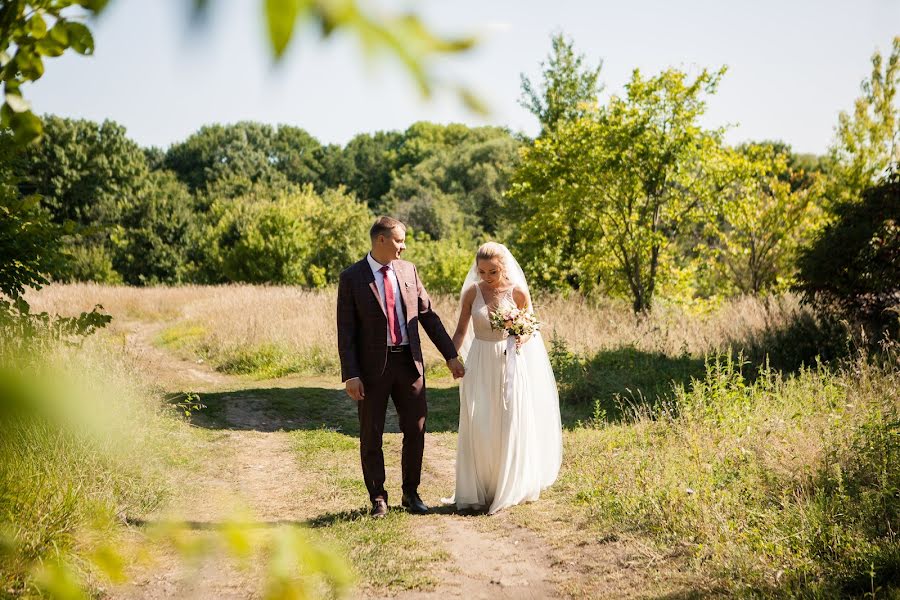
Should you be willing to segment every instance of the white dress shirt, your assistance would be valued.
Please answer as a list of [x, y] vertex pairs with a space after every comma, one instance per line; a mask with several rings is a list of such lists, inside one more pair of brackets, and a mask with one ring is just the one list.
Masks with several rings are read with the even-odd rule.
[[[401, 339], [400, 345], [409, 345], [406, 322], [403, 310], [403, 301], [400, 291], [400, 286], [393, 267], [389, 264], [387, 273], [389, 281], [394, 293], [396, 318], [400, 325]], [[372, 270], [383, 306], [387, 309], [387, 303], [385, 293], [385, 278], [381, 271], [383, 265], [374, 259], [371, 254], [367, 254], [367, 260]], [[390, 327], [386, 327], [387, 344], [392, 346]]]

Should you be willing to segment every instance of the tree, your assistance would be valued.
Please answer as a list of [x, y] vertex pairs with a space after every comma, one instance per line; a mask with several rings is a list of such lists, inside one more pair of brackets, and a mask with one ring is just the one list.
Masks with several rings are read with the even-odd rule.
[[[19, 302], [27, 287], [38, 289], [48, 282], [46, 274], [57, 269], [62, 257], [59, 240], [64, 228], [52, 222], [50, 213], [40, 205], [40, 199], [37, 195], [21, 196], [10, 164], [14, 149], [11, 136], [7, 134], [0, 134], [0, 294]], [[5, 301], [0, 297], [0, 312], [6, 312], [9, 308]]]
[[803, 294], [806, 301], [837, 314], [866, 324], [878, 339], [887, 331], [895, 340], [900, 331], [900, 178], [895, 174], [864, 192], [860, 201], [846, 201], [835, 208], [834, 220], [828, 224], [812, 244], [803, 250], [800, 257], [797, 290]]
[[480, 231], [497, 233], [502, 215], [503, 197], [518, 158], [519, 142], [505, 129], [494, 127], [471, 128], [456, 124], [444, 126], [427, 123], [418, 123], [408, 129], [399, 151], [398, 168], [384, 204], [388, 209], [401, 215], [414, 229], [427, 233], [434, 239], [463, 235], [470, 238], [472, 233]]
[[121, 278], [114, 268], [116, 235], [126, 211], [136, 202], [148, 182], [149, 172], [144, 151], [126, 135], [125, 128], [111, 121], [100, 123], [49, 116], [44, 118], [44, 134], [39, 141], [19, 150], [16, 160], [21, 189], [24, 195], [37, 194], [57, 224], [75, 224], [63, 241], [64, 250], [69, 257], [52, 275], [56, 279], [120, 283]]
[[25, 148], [21, 162], [21, 187], [24, 193], [40, 195], [44, 206], [50, 210], [57, 223], [72, 221], [83, 226], [110, 226], [120, 222], [124, 208], [133, 202], [135, 196], [146, 182], [149, 172], [144, 152], [135, 142], [128, 138], [124, 127], [108, 120], [100, 124], [90, 121], [49, 116], [44, 119], [44, 135], [40, 142]]
[[878, 50], [873, 54], [871, 75], [861, 83], [862, 94], [855, 102], [852, 113], [840, 112], [834, 143], [829, 152], [832, 175], [829, 195], [833, 204], [849, 200], [858, 201], [864, 191], [886, 174], [891, 165], [900, 164], [900, 109], [896, 101], [897, 87], [900, 76], [900, 36], [894, 38], [892, 51], [886, 63]]
[[668, 70], [655, 77], [645, 78], [636, 70], [626, 88], [626, 98], [613, 97], [600, 112], [560, 126], [525, 151], [522, 164], [514, 177], [509, 196], [519, 224], [513, 237], [535, 281], [558, 286], [561, 280], [575, 287], [605, 287], [607, 291], [630, 294], [635, 312], [649, 311], [660, 275], [671, 264], [667, 249], [691, 223], [713, 212], [725, 171], [719, 131], [706, 131], [697, 123], [705, 108], [704, 96], [714, 93], [724, 71], [704, 71], [692, 81], [678, 70]]
[[[732, 159], [734, 169], [731, 184], [726, 188], [719, 221], [713, 229], [712, 234], [716, 241], [713, 254], [721, 268], [723, 277], [742, 293], [757, 294], [770, 290], [780, 283], [787, 283], [793, 272], [798, 251], [814, 234], [822, 216], [818, 202], [823, 191], [821, 177], [810, 178], [804, 171], [795, 172], [790, 169], [790, 148], [768, 144], [744, 145]], [[795, 187], [796, 180], [808, 181]]]
[[537, 117], [541, 125], [541, 136], [552, 130], [561, 122], [568, 122], [576, 120], [596, 109], [599, 95], [603, 88], [598, 79], [602, 68], [601, 60], [595, 69], [585, 66], [585, 55], [576, 54], [573, 41], [560, 33], [552, 37], [552, 49], [546, 63], [542, 62], [543, 80], [538, 87], [523, 74], [520, 75], [522, 91], [520, 104]]
[[[225, 182], [236, 182], [274, 184], [291, 182], [300, 185], [308, 183], [317, 184], [321, 167], [318, 162], [320, 143], [302, 129], [286, 126], [275, 128], [265, 124], [250, 122], [242, 122], [231, 125], [207, 125], [181, 143], [170, 146], [163, 165], [172, 171], [195, 193]], [[240, 195], [248, 190], [239, 184], [230, 195]]]
[[116, 271], [120, 273], [125, 283], [136, 285], [182, 282], [193, 267], [190, 258], [193, 246], [196, 242], [198, 216], [193, 212], [194, 202], [187, 188], [171, 171], [152, 171], [145, 187], [136, 197], [136, 201], [125, 209], [121, 223], [122, 229], [120, 242], [116, 249], [113, 263]]
[[403, 140], [403, 133], [392, 131], [357, 135], [342, 149], [335, 146], [330, 146], [320, 152], [323, 187], [335, 187], [344, 186], [377, 213], [384, 207], [384, 199], [390, 189], [394, 170], [397, 166], [397, 151]]
[[274, 200], [251, 196], [214, 202], [210, 209], [210, 224], [205, 234], [204, 274], [209, 282], [277, 283], [319, 287], [336, 281], [341, 269], [364, 254], [368, 245], [367, 233], [371, 217], [365, 206], [339, 190], [328, 191], [324, 196], [318, 196], [308, 184], [303, 189], [293, 188], [282, 192]]

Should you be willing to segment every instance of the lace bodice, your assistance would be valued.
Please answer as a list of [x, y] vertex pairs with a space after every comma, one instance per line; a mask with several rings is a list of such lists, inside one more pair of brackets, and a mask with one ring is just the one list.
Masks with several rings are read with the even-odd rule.
[[[489, 316], [489, 309], [484, 300], [479, 284], [475, 284], [476, 292], [472, 307], [472, 323], [475, 338], [483, 341], [496, 342], [505, 340], [509, 335], [503, 330], [498, 331], [491, 328]], [[498, 299], [498, 302], [505, 298], [513, 302], [512, 293], [512, 287]]]

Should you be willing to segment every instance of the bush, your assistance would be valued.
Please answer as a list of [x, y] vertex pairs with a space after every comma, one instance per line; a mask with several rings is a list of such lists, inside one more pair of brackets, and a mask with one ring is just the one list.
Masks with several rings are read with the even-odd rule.
[[123, 225], [125, 229], [118, 244], [114, 261], [116, 268], [126, 283], [133, 285], [181, 282], [190, 268], [189, 255], [196, 236], [197, 215], [192, 211], [194, 202], [186, 186], [177, 180], [173, 173], [166, 171], [157, 171], [150, 174], [147, 185], [136, 197], [135, 201], [124, 210]]
[[293, 284], [309, 287], [322, 287], [337, 280], [340, 270], [364, 254], [368, 245], [367, 232], [371, 217], [366, 207], [340, 190], [326, 192], [324, 196], [317, 195], [309, 185], [301, 189], [283, 192], [274, 200], [256, 197], [247, 197], [234, 200], [218, 200], [213, 203], [210, 213], [211, 224], [206, 231], [203, 267], [205, 278], [212, 283], [231, 282]]
[[432, 240], [426, 233], [412, 233], [407, 239], [408, 252], [405, 258], [415, 263], [427, 291], [431, 294], [447, 293], [458, 294], [473, 262], [477, 245], [477, 240], [466, 241], [455, 239]]
[[799, 281], [797, 288], [808, 302], [843, 317], [863, 323], [876, 339], [889, 335], [895, 338], [900, 331], [898, 313], [900, 309], [900, 175], [895, 175], [882, 183], [867, 190], [859, 202], [848, 202], [835, 207], [835, 221], [829, 225], [808, 249], [802, 252], [799, 261]]

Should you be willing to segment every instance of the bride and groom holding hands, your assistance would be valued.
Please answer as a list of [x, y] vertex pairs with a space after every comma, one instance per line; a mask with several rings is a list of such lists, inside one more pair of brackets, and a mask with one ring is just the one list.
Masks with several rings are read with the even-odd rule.
[[419, 515], [429, 510], [418, 494], [424, 449], [427, 412], [424, 363], [419, 332], [420, 325], [445, 359], [454, 378], [461, 378], [455, 495], [450, 501], [459, 509], [486, 510], [489, 514], [522, 502], [536, 500], [543, 489], [554, 483], [561, 463], [562, 447], [558, 394], [549, 359], [539, 331], [511, 336], [502, 319], [521, 314], [526, 320], [534, 313], [526, 279], [519, 265], [505, 247], [492, 241], [480, 247], [461, 289], [458, 325], [451, 339], [434, 308], [414, 265], [399, 258], [405, 249], [405, 226], [395, 218], [379, 217], [370, 229], [371, 253], [341, 273], [337, 301], [337, 334], [342, 376], [348, 394], [357, 404], [360, 426], [360, 451], [363, 475], [372, 505], [372, 517], [385, 517], [388, 508], [382, 440], [388, 397], [395, 405], [402, 434], [402, 506]]

